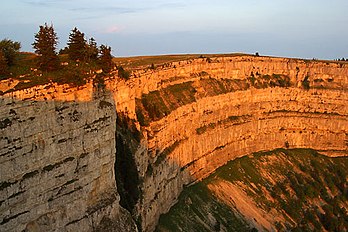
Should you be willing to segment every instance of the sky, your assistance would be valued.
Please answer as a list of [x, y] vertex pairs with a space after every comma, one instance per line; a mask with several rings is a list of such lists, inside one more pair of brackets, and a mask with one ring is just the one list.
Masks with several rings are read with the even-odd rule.
[[59, 38], [59, 48], [65, 47], [71, 30], [76, 27], [85, 34], [87, 38], [94, 37], [98, 44], [105, 44], [112, 47], [114, 56], [135, 56], [139, 55], [229, 53], [239, 52], [275, 56], [327, 59], [348, 57], [348, 0], [342, 0], [206, 0], [170, 0], [164, 1], [154, 0], [81, 0], [0, 0], [0, 40], [6, 38], [21, 42], [23, 51], [33, 51], [31, 44], [34, 40], [34, 35], [45, 22], [52, 24]]

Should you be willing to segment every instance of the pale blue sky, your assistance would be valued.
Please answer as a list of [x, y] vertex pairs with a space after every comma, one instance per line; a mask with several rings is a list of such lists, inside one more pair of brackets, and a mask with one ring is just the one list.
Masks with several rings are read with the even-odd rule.
[[0, 4], [1, 9], [0, 20], [0, 39], [9, 38], [22, 43], [23, 50], [32, 51], [31, 44], [40, 25], [46, 22], [53, 23], [59, 38], [59, 47], [64, 47], [67, 41], [70, 30], [76, 26], [89, 37], [93, 36], [98, 42], [110, 45], [113, 49], [113, 54], [117, 56], [160, 54], [195, 53], [219, 53], [240, 52], [253, 53], [258, 52], [265, 55], [331, 59], [343, 57], [348, 57], [348, 0], [342, 0], [235, 0], [170, 0], [166, 1], [154, 0], [100, 0], [2, 0]]

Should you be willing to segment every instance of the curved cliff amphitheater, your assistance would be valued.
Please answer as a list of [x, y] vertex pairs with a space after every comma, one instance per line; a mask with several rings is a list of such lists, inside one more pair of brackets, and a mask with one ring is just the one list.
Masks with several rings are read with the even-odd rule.
[[123, 79], [115, 75], [105, 80], [105, 86], [96, 85], [91, 82], [84, 86], [76, 88], [51, 84], [18, 91], [10, 91], [11, 82], [2, 83], [3, 94], [0, 99], [0, 177], [0, 226], [5, 231], [93, 231], [106, 231], [109, 227], [117, 231], [154, 230], [161, 214], [166, 213], [177, 200], [184, 187], [201, 180], [229, 161], [254, 152], [272, 150], [278, 148], [312, 148], [328, 156], [346, 156], [348, 147], [348, 67], [347, 63], [264, 57], [226, 55], [195, 58], [162, 64], [155, 67], [139, 67], [133, 70], [129, 79]]

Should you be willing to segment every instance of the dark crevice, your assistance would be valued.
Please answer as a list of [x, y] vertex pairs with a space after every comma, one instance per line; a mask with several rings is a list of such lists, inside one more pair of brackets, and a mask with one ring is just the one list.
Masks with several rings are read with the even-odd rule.
[[118, 113], [117, 117], [116, 142], [116, 159], [114, 167], [115, 171], [116, 183], [118, 191], [120, 195], [120, 205], [130, 212], [135, 219], [135, 207], [139, 200], [141, 195], [140, 179], [136, 164], [134, 155], [137, 148], [139, 144], [141, 138], [141, 134], [136, 128], [134, 122], [124, 115]]
[[3, 225], [16, 218], [24, 214], [29, 213], [29, 211], [25, 211], [20, 213], [19, 213], [15, 215], [11, 216], [4, 217], [4, 218], [0, 224], [1, 225]]

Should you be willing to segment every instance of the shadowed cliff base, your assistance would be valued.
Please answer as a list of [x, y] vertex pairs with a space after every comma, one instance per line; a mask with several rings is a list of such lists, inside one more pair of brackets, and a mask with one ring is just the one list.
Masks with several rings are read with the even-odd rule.
[[322, 155], [313, 150], [305, 149], [295, 149], [289, 150], [279, 149], [269, 152], [255, 153], [235, 160], [216, 170], [212, 175], [198, 183], [185, 189], [179, 198], [178, 203], [173, 206], [169, 212], [160, 218], [156, 231], [289, 231], [346, 231], [348, 227], [348, 221], [347, 212], [348, 208], [347, 199], [348, 188], [347, 184], [348, 172], [348, 157], [330, 158]]
[[[117, 129], [115, 133], [116, 143], [116, 153], [115, 172], [117, 188], [120, 195], [120, 205], [128, 210], [129, 212], [134, 213], [135, 211], [135, 207], [140, 198], [142, 194], [140, 187], [139, 175], [135, 161], [134, 155], [137, 149], [141, 139], [141, 133], [137, 129], [135, 125], [134, 120], [131, 120], [122, 114], [118, 114], [117, 117], [117, 124], [116, 122]], [[137, 221], [142, 219], [137, 218]]]

